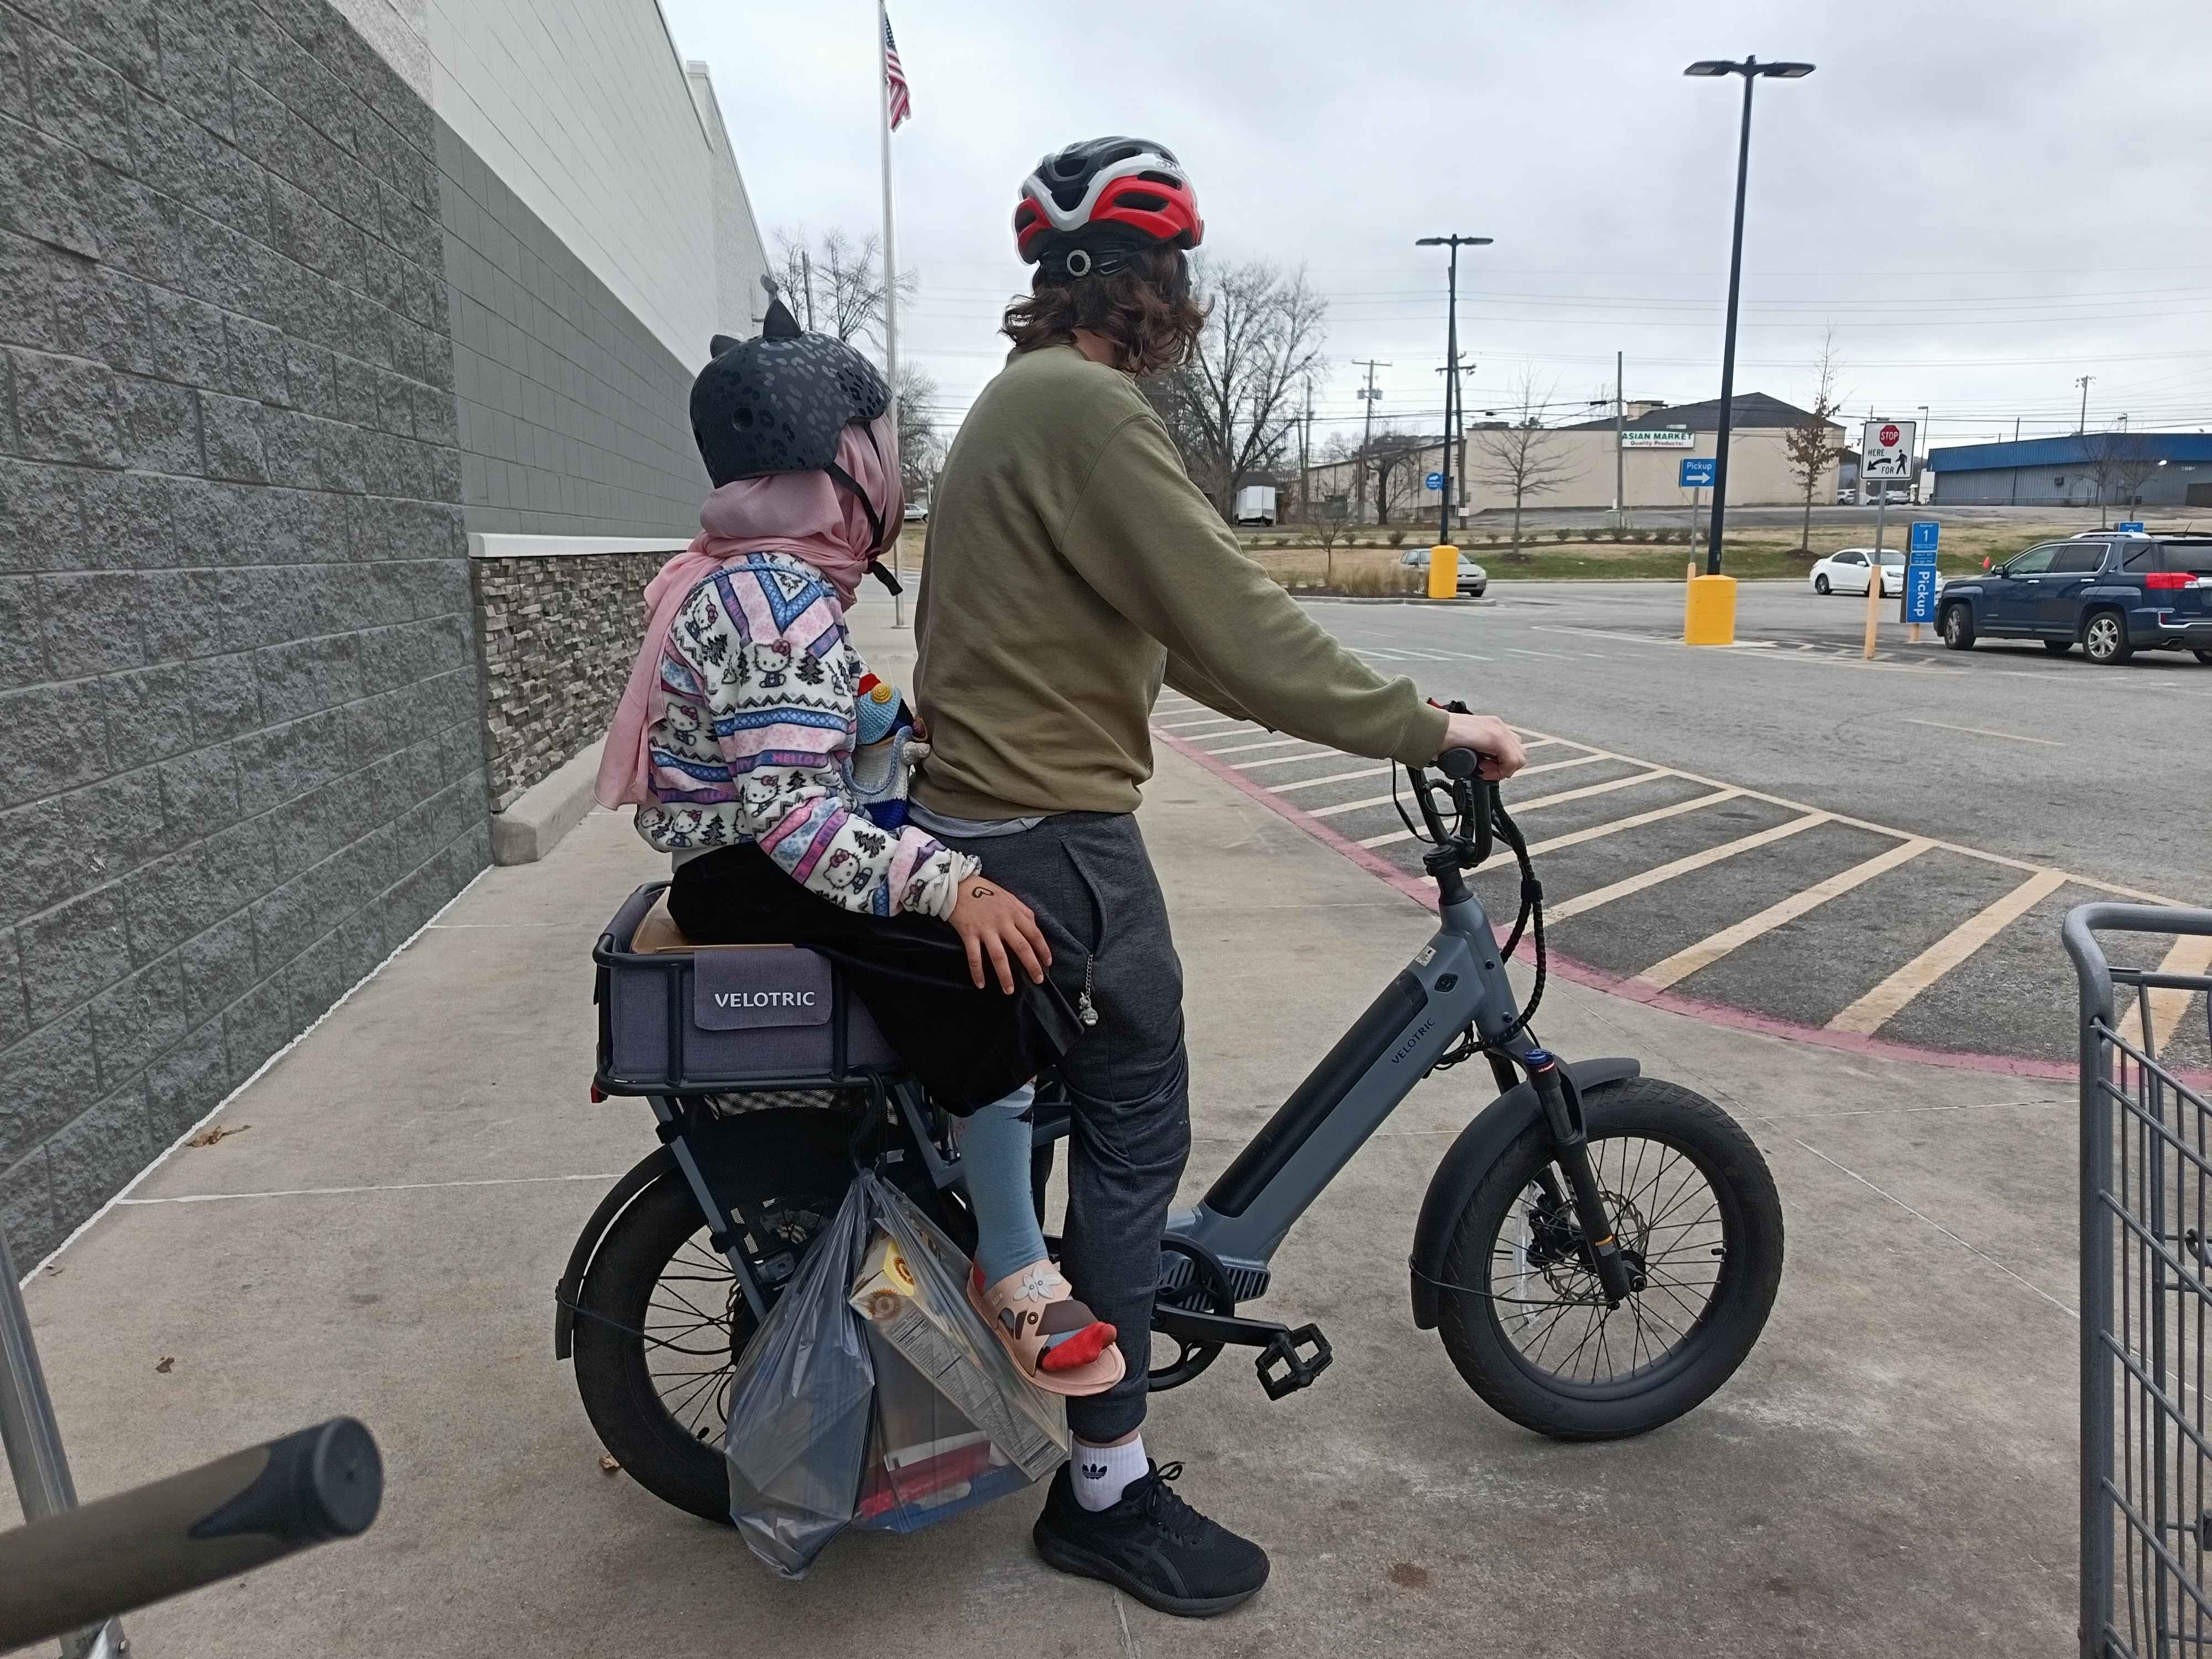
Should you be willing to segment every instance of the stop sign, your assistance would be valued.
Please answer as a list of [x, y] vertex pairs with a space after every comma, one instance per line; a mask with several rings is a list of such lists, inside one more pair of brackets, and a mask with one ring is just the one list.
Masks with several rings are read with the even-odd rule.
[[1894, 447], [1899, 441], [1901, 435], [1899, 428], [1894, 424], [1886, 424], [1880, 430], [1879, 436], [1883, 447]]

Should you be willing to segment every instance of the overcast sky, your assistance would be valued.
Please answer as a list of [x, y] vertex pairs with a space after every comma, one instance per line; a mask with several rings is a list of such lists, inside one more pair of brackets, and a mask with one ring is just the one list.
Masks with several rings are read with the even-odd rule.
[[[1008, 227], [1020, 179], [1048, 149], [1109, 131], [1163, 141], [1192, 171], [1213, 258], [1299, 264], [1329, 301], [1327, 376], [1317, 392], [1316, 438], [1358, 426], [1358, 359], [1382, 358], [1381, 411], [1410, 429], [1440, 420], [1444, 274], [1441, 251], [1414, 249], [1416, 236], [1456, 231], [1497, 242], [1462, 254], [1460, 324], [1472, 416], [1510, 398], [1526, 374], [1565, 416], [1612, 392], [1613, 352], [1626, 353], [1626, 396], [1685, 401], [1717, 396], [1741, 82], [1684, 79], [1693, 58], [1757, 56], [1815, 62], [1809, 79], [1760, 82], [1754, 114], [1737, 387], [1808, 402], [1822, 331], [1833, 325], [1849, 416], [1908, 416], [1930, 404], [1938, 443], [2072, 430], [2086, 374], [2091, 425], [2212, 428], [2212, 233], [2207, 214], [2212, 115], [2202, 83], [2212, 28], [2207, 0], [1944, 0], [1907, 6], [1764, 0], [1669, 4], [1283, 0], [1273, 5], [1150, 0], [1073, 8], [1002, 0], [893, 0], [892, 17], [915, 109], [894, 137], [900, 261], [921, 283], [902, 319], [902, 348], [940, 381], [946, 433], [1002, 358], [998, 311], [1026, 282]], [[680, 49], [708, 62], [763, 232], [880, 223], [872, 0], [811, 0], [802, 5], [661, 0]]]

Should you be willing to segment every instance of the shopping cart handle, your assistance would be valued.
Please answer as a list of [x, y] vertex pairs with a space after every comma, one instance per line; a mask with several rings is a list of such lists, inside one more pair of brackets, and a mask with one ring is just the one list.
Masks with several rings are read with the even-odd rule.
[[167, 1597], [228, 1578], [311, 1546], [364, 1532], [377, 1516], [384, 1482], [375, 1439], [360, 1421], [343, 1416], [153, 1483], [128, 1490], [0, 1534], [0, 1651], [45, 1641]]

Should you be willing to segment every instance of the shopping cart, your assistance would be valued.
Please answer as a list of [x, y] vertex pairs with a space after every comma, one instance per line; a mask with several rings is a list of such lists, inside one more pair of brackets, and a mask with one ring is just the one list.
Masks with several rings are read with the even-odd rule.
[[2212, 1340], [2212, 1082], [2192, 1066], [2199, 1038], [2212, 1046], [2212, 976], [2112, 966], [2098, 943], [2099, 933], [2212, 937], [2212, 911], [2097, 902], [2071, 911], [2063, 935], [2080, 980], [2081, 1410], [2080, 1651], [2085, 1659], [2185, 1659], [2212, 1652], [2212, 1604], [2205, 1573], [2212, 1537], [2212, 1449], [2206, 1410], [2208, 1340]]
[[364, 1532], [375, 1518], [384, 1486], [380, 1453], [369, 1430], [351, 1418], [337, 1418], [191, 1470], [79, 1505], [5, 1237], [0, 1236], [0, 1449], [14, 1476], [27, 1525], [0, 1532], [0, 1652], [58, 1638], [63, 1659], [119, 1659], [130, 1648], [117, 1615], [177, 1594], [226, 1580], [309, 1547]]

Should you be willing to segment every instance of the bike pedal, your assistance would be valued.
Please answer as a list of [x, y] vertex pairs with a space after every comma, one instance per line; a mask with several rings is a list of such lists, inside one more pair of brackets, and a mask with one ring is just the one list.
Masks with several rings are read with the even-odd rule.
[[1316, 1324], [1309, 1324], [1279, 1332], [1266, 1344], [1255, 1362], [1255, 1370], [1263, 1389], [1270, 1400], [1280, 1400], [1290, 1394], [1311, 1385], [1333, 1361], [1332, 1347]]

